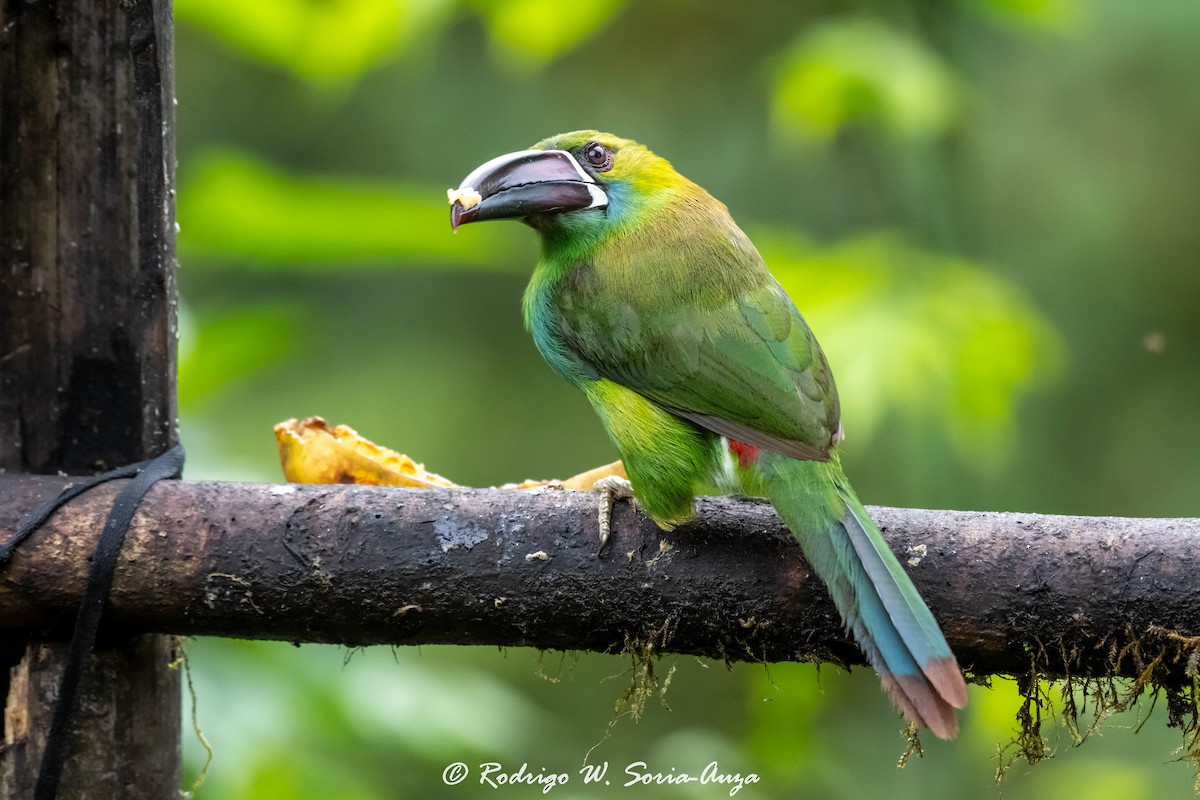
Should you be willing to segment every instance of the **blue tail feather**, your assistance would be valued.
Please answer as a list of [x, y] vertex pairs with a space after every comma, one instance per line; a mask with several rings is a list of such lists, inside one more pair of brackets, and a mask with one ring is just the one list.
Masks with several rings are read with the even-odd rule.
[[844, 478], [836, 461], [827, 463], [803, 462], [781, 457], [760, 474], [766, 478], [762, 487], [798, 540], [809, 563], [827, 586], [845, 625], [878, 673], [885, 688], [911, 721], [926, 726], [941, 738], [952, 738], [958, 731], [953, 709], [966, 706], [966, 687], [957, 663], [937, 623], [904, 570]]

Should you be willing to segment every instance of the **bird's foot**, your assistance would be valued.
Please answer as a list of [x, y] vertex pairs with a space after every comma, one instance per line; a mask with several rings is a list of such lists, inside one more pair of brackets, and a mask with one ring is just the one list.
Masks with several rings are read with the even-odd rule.
[[611, 533], [611, 518], [614, 501], [618, 499], [625, 499], [636, 500], [631, 484], [627, 479], [611, 475], [599, 479], [594, 483], [592, 488], [600, 494], [598, 514], [600, 544], [597, 553], [602, 552], [608, 541]]

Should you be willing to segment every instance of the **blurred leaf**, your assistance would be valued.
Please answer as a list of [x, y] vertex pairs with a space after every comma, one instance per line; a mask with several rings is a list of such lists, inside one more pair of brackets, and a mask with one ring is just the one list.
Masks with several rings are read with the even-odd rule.
[[[254, 761], [247, 765], [241, 796], [258, 800], [292, 800], [299, 797], [319, 797], [323, 800], [361, 800], [378, 795], [365, 777], [343, 763], [339, 764], [330, 759], [299, 764], [289, 749], [282, 748], [273, 750], [261, 750]], [[209, 792], [202, 792], [200, 798], [208, 797]]]
[[832, 363], [843, 402], [849, 439], [872, 436], [889, 409], [898, 409], [919, 419], [944, 419], [959, 451], [984, 468], [1002, 463], [1016, 440], [1014, 425], [1017, 400], [1023, 393], [1049, 382], [1062, 368], [1064, 346], [1057, 332], [1015, 286], [967, 261], [920, 251], [893, 235], [866, 235], [826, 249], [777, 233], [759, 233], [756, 238], [769, 265], [811, 322]]
[[772, 112], [777, 130], [785, 138], [822, 141], [829, 140], [845, 126], [865, 122], [878, 125], [886, 132], [902, 138], [928, 137], [945, 131], [955, 120], [961, 104], [961, 87], [948, 65], [920, 41], [871, 19], [858, 17], [828, 21], [814, 26], [792, 45], [776, 78]]
[[[396, 656], [385, 647], [354, 651], [328, 646], [306, 646], [302, 650], [276, 642], [247, 642], [202, 638], [188, 643], [200, 705], [200, 722], [216, 753], [213, 770], [198, 798], [323, 798], [429, 796], [428, 786], [445, 788], [439, 777], [444, 764], [461, 759], [473, 764], [485, 758], [508, 758], [533, 760], [534, 733], [547, 723], [547, 715], [533, 700], [515, 690], [510, 681], [472, 663], [470, 649], [401, 648]], [[190, 771], [195, 769], [200, 755], [196, 741], [185, 737], [184, 746]], [[475, 660], [484, 665], [498, 661], [494, 649]], [[399, 786], [413, 789], [399, 794]]]
[[213, 152], [195, 158], [179, 192], [178, 212], [181, 228], [179, 244], [182, 259], [243, 260], [259, 266], [317, 266], [323, 269], [346, 264], [394, 266], [397, 261], [450, 262], [497, 268], [509, 263], [495, 256], [519, 233], [514, 226], [482, 226], [458, 237], [451, 233], [444, 190], [325, 177], [290, 176], [242, 153]]
[[821, 733], [821, 711], [828, 706], [821, 680], [822, 673], [816, 664], [772, 664], [769, 672], [756, 670], [749, 673], [747, 706], [750, 722], [747, 744], [763, 766], [783, 775], [793, 770], [806, 774], [811, 773], [817, 763], [829, 757], [829, 750], [835, 743]]
[[1028, 26], [1057, 30], [1065, 30], [1077, 27], [1083, 12], [1078, 0], [973, 0], [973, 5], [992, 16], [1011, 22]]
[[288, 70], [300, 78], [319, 84], [344, 82], [356, 78], [369, 68], [388, 59], [441, 19], [454, 0], [258, 0], [248, 3], [231, 0], [177, 0], [174, 7], [177, 20], [202, 28], [246, 56]]
[[287, 308], [257, 305], [250, 309], [228, 312], [218, 316], [196, 320], [190, 313], [184, 316], [182, 339], [188, 346], [180, 352], [178, 376], [180, 407], [188, 408], [210, 395], [228, 387], [239, 379], [277, 362], [296, 347], [296, 338], [299, 334], [296, 311]]
[[535, 67], [541, 66], [592, 36], [608, 24], [624, 5], [624, 0], [595, 0], [585, 3], [564, 3], [557, 0], [477, 0], [476, 5], [486, 19], [493, 41], [510, 60], [518, 66]]

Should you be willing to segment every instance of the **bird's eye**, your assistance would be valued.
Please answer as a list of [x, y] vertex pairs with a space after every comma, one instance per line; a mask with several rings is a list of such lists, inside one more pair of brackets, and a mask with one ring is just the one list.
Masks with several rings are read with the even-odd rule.
[[610, 149], [601, 143], [595, 142], [590, 142], [583, 147], [583, 156], [590, 165], [599, 172], [606, 172], [611, 169], [613, 165], [614, 155]]

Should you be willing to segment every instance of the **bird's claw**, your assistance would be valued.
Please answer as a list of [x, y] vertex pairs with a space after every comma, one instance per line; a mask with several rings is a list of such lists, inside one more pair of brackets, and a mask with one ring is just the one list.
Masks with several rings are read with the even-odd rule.
[[597, 554], [603, 551], [611, 535], [611, 518], [613, 505], [616, 499], [635, 499], [631, 483], [627, 479], [611, 475], [599, 479], [593, 485], [593, 489], [600, 494], [598, 511], [599, 537], [600, 542]]

